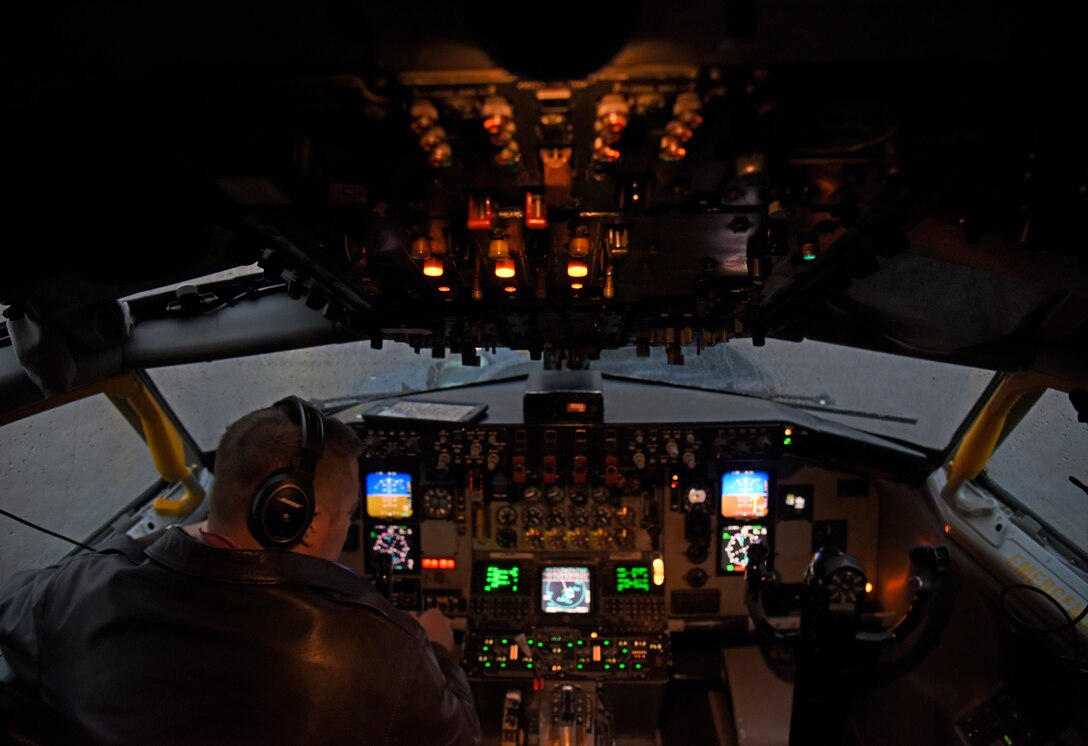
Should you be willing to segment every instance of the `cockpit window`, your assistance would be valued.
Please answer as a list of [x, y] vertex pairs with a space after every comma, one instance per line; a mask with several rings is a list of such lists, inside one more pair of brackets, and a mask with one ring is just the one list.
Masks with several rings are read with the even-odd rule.
[[765, 345], [756, 347], [750, 339], [738, 339], [697, 352], [695, 345], [684, 347], [684, 365], [669, 365], [662, 348], [651, 348], [650, 358], [638, 358], [630, 351], [607, 351], [592, 366], [605, 371], [667, 382], [746, 394], [777, 401], [862, 430], [938, 450], [945, 448], [994, 374], [989, 371], [833, 345], [810, 340], [798, 344], [768, 339]]
[[[86, 542], [107, 525], [136, 498], [156, 484], [158, 477], [146, 445], [106, 396], [100, 395], [79, 400], [6, 425], [0, 431], [0, 452], [4, 453], [0, 474], [4, 487], [0, 507], [16, 516], [77, 541]], [[0, 584], [18, 569], [47, 565], [74, 551], [75, 545], [42, 533], [7, 516], [0, 516]]]
[[[588, 366], [605, 374], [744, 394], [781, 402], [860, 429], [936, 450], [945, 448], [993, 375], [987, 371], [807, 341], [803, 346], [769, 339], [761, 348], [742, 338], [698, 351], [693, 344], [683, 349], [684, 365], [670, 364], [663, 347], [651, 347], [649, 357], [639, 357], [634, 349], [606, 350]], [[505, 349], [479, 350], [480, 365], [464, 366], [458, 353], [437, 359], [406, 344], [388, 342], [378, 351], [365, 342], [296, 350], [153, 370], [149, 373], [203, 450], [212, 450], [226, 425], [238, 416], [293, 392], [334, 408], [359, 401], [523, 375], [543, 367], [526, 352]]]
[[1082, 508], [1088, 499], [1088, 461], [1085, 457], [1088, 447], [1088, 424], [1078, 420], [1078, 415], [1066, 393], [1048, 389], [1040, 398], [994, 452], [987, 464], [985, 475], [1022, 508], [1072, 546], [1081, 548], [1088, 547], [1088, 513]]

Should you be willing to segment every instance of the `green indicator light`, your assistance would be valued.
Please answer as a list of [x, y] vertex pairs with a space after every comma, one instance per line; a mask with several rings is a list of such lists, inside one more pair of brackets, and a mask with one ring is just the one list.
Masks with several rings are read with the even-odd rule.
[[621, 669], [625, 669], [626, 667], [626, 665], [622, 663], [620, 664], [618, 664], [618, 668]]
[[517, 585], [513, 585], [512, 587], [512, 591], [516, 592], [518, 590], [518, 586]]
[[604, 668], [605, 670], [609, 670], [611, 666], [609, 665], [611, 664], [604, 664]]
[[481, 650], [486, 651], [490, 650], [488, 645], [483, 645], [482, 647], [481, 645]]
[[504, 638], [502, 639], [501, 640], [501, 644], [505, 645], [508, 644], [508, 639]]
[[540, 641], [536, 643], [538, 647], [543, 647], [544, 643], [543, 641]]
[[638, 663], [634, 664], [634, 668], [637, 670], [642, 668], [642, 664], [636, 664]]
[[583, 664], [577, 664], [577, 669], [581, 670], [582, 669], [584, 668]]
[[573, 646], [573, 642], [567, 642], [567, 646], [568, 648], [572, 648]]
[[485, 585], [484, 590], [486, 592], [490, 592], [492, 589], [490, 585]]
[[528, 639], [527, 641], [529, 645], [533, 645], [534, 643], [535, 642], [531, 639]]
[[608, 646], [611, 644], [610, 641], [606, 640], [604, 642], [603, 640], [603, 645]]
[[625, 654], [628, 653], [628, 648], [623, 648], [622, 647], [621, 652]]
[[580, 645], [578, 646], [584, 645], [584, 640], [578, 640], [577, 644]]
[[1013, 742], [1012, 743], [1012, 739], [1007, 735], [1004, 735], [1003, 738], [1004, 741], [1011, 746]]
[[505, 663], [500, 663], [500, 667], [502, 668], [506, 668], [507, 666], [507, 664]]
[[484, 666], [490, 668], [492, 664], [490, 662], [486, 662], [485, 661]]
[[731, 572], [735, 570], [735, 566], [732, 564], [728, 564], [726, 570], [727, 568], [727, 571]]
[[533, 664], [530, 662], [528, 663], [526, 663], [526, 668], [531, 669], [533, 668]]
[[788, 437], [784, 438], [783, 443], [785, 445], [791, 445], [792, 441], [792, 438]]

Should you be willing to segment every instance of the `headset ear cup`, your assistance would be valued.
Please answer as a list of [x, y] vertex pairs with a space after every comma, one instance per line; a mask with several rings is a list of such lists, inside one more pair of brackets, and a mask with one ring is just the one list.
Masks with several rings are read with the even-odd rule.
[[263, 547], [288, 549], [299, 543], [310, 525], [315, 511], [314, 498], [308, 486], [293, 478], [291, 469], [270, 476], [257, 491], [251, 503], [249, 515], [249, 528], [252, 535]]
[[273, 406], [283, 408], [294, 423], [299, 427], [301, 440], [299, 462], [296, 466], [275, 472], [265, 479], [255, 492], [250, 504], [248, 522], [250, 533], [265, 548], [289, 549], [301, 541], [310, 525], [316, 509], [313, 482], [317, 464], [324, 451], [324, 420], [320, 411], [307, 401], [293, 396], [278, 401]]

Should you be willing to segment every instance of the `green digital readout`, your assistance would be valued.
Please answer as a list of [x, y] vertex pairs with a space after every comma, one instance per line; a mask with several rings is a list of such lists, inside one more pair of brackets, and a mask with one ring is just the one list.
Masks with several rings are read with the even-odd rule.
[[638, 592], [648, 593], [651, 589], [651, 569], [645, 565], [617, 565], [614, 569], [615, 593]]
[[485, 593], [514, 593], [518, 591], [520, 579], [520, 567], [516, 565], [501, 565], [489, 564], [484, 566], [483, 589]]

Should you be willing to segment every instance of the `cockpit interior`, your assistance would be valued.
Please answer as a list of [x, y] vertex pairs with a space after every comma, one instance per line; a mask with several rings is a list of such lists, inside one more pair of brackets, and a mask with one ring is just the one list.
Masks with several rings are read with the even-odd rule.
[[[0, 83], [6, 140], [0, 346], [0, 458], [10, 490], [0, 494], [0, 581], [26, 565], [46, 565], [120, 532], [135, 536], [204, 518], [219, 433], [235, 416], [294, 393], [359, 434], [361, 493], [341, 559], [405, 611], [436, 607], [452, 619], [488, 746], [743, 746], [1088, 744], [1086, 673], [1088, 370], [1088, 149], [1078, 85], [1086, 69], [1076, 14], [1067, 9], [949, 4], [767, 1], [510, 4], [315, 2], [25, 4], [0, 11]], [[11, 743], [54, 743], [43, 707], [5, 685], [1, 702]]]

